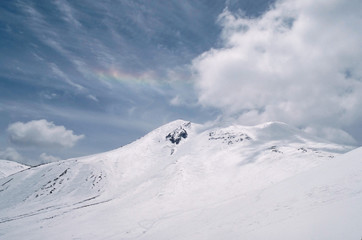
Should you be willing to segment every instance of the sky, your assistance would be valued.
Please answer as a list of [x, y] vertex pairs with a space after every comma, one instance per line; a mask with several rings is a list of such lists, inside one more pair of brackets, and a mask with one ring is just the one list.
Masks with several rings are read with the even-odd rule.
[[215, 0], [154, 1], [138, 0], [133, 1], [111, 0], [100, 1], [80, 0], [75, 1], [57, 0], [6, 0], [0, 3], [0, 158], [33, 165], [97, 153], [117, 148], [136, 140], [155, 128], [176, 119], [183, 119], [199, 123], [210, 122], [252, 125], [269, 121], [281, 121], [326, 139], [343, 144], [362, 145], [362, 35], [362, 3], [358, 0]]

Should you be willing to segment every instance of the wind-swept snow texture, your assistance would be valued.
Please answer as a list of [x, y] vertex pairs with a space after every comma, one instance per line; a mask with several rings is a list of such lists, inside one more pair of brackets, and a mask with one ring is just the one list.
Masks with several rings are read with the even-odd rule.
[[0, 178], [6, 177], [15, 173], [29, 168], [29, 167], [15, 162], [13, 161], [4, 160], [0, 160]]
[[144, 137], [128, 145], [110, 152], [48, 164], [26, 170], [0, 179], [0, 239], [86, 239], [153, 239], [157, 240], [168, 239], [286, 239], [300, 240], [313, 239], [362, 239], [362, 147], [343, 155], [349, 148], [320, 140], [282, 123], [268, 123], [252, 127], [234, 126], [210, 129], [200, 125], [179, 120], [156, 129]]

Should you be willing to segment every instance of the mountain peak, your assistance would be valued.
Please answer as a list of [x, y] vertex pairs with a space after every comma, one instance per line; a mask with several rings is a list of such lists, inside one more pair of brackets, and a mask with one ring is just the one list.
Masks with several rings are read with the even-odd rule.
[[171, 143], [175, 144], [179, 144], [182, 139], [186, 139], [188, 135], [187, 130], [184, 128], [189, 125], [185, 125], [178, 127], [178, 128], [171, 132], [166, 136], [166, 139], [170, 141]]
[[192, 123], [189, 121], [184, 120], [180, 119], [176, 120], [175, 120], [168, 123], [160, 127], [161, 128], [168, 129], [166, 130], [181, 128], [179, 127], [184, 128], [190, 128]]
[[[120, 239], [159, 239], [163, 238], [192, 239], [206, 238], [199, 235], [199, 229], [204, 229], [208, 239], [235, 239], [253, 231], [258, 232], [270, 225], [289, 221], [288, 229], [296, 229], [292, 219], [298, 219], [301, 211], [312, 211], [323, 203], [341, 199], [346, 196], [360, 193], [360, 185], [354, 184], [355, 179], [361, 183], [358, 159], [360, 151], [353, 154], [354, 161], [340, 161], [335, 150], [344, 149], [339, 146], [309, 138], [301, 131], [281, 122], [270, 122], [250, 127], [235, 125], [224, 128], [208, 127], [181, 120], [177, 120], [160, 127], [140, 139], [117, 150], [90, 156], [42, 165], [0, 179], [0, 224], [4, 225], [3, 238], [23, 239], [30, 234], [36, 239], [69, 239], [73, 238], [84, 239], [101, 239], [105, 238]], [[320, 181], [326, 167], [332, 179], [325, 183]], [[356, 205], [345, 204], [340, 210], [348, 206], [351, 211], [361, 206], [359, 201]], [[226, 237], [236, 229], [236, 236]], [[310, 172], [307, 178], [297, 176]], [[314, 221], [308, 219], [298, 226]], [[304, 187], [302, 197], [299, 191], [300, 187]], [[345, 224], [344, 219], [337, 223]], [[312, 184], [308, 179], [314, 179]]]
[[144, 137], [147, 138], [152, 138], [157, 139], [158, 142], [161, 142], [160, 138], [168, 141], [174, 144], [179, 144], [181, 140], [187, 138], [193, 124], [189, 121], [187, 121], [179, 119], [166, 124], [159, 127], [151, 132]]

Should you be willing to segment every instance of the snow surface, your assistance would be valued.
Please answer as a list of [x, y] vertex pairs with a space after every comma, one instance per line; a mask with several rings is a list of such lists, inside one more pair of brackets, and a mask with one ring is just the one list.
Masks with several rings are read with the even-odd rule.
[[189, 122], [178, 120], [158, 128], [140, 139], [124, 147], [105, 153], [38, 166], [0, 179], [0, 239], [191, 239], [362, 239], [362, 147], [347, 153], [351, 148], [323, 141], [282, 123], [267, 123], [252, 127], [232, 126], [225, 128], [210, 128]]
[[6, 177], [15, 173], [26, 169], [30, 167], [14, 162], [15, 161], [1, 160], [0, 160], [0, 178]]

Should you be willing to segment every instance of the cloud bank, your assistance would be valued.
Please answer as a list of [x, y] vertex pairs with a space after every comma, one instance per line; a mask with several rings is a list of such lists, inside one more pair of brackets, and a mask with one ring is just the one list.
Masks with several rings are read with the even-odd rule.
[[41, 153], [43, 154], [39, 154], [41, 155], [39, 156], [42, 163], [46, 163], [55, 162], [61, 160], [60, 158], [56, 157], [46, 153]]
[[200, 56], [193, 61], [194, 74], [200, 103], [204, 105], [219, 108], [228, 116], [237, 116], [238, 120], [245, 124], [252, 124], [268, 121], [278, 120], [301, 127], [311, 126], [317, 128], [324, 126], [335, 129], [354, 124], [362, 120], [362, 110], [360, 106], [362, 99], [362, 31], [360, 25], [362, 21], [362, 6], [358, 0], [345, 1], [341, 0], [326, 1], [322, 0], [287, 0], [279, 1], [261, 17], [252, 19], [231, 13], [226, 9], [219, 17], [219, 23], [223, 26], [222, 39], [223, 47], [218, 49], [211, 49]]
[[78, 135], [74, 134], [72, 130], [68, 130], [63, 126], [56, 126], [53, 122], [49, 122], [44, 119], [39, 120], [35, 120], [25, 123], [21, 122], [17, 122], [10, 125], [7, 130], [8, 132], [10, 141], [15, 144], [21, 145], [43, 147], [73, 147], [80, 139], [84, 138], [84, 135]]
[[0, 151], [0, 159], [8, 160], [17, 162], [21, 162], [23, 159], [23, 158], [20, 153], [19, 153], [13, 148], [9, 147], [2, 151]]

